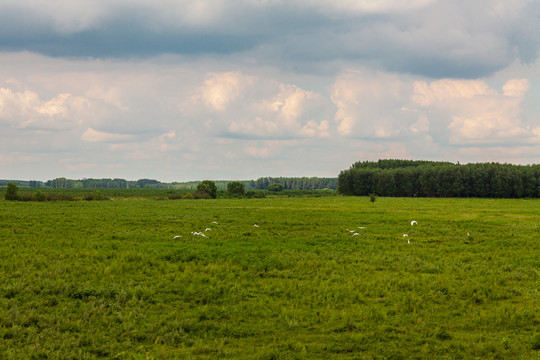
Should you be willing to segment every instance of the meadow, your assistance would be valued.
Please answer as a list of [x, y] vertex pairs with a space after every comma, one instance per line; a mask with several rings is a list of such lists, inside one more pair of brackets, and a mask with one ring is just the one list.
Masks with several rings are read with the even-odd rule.
[[539, 289], [540, 255], [540, 200], [395, 198], [378, 198], [373, 205], [367, 197], [326, 197], [195, 200], [118, 199], [108, 201], [0, 202], [0, 359], [172, 359], [538, 359], [540, 355], [540, 312]]

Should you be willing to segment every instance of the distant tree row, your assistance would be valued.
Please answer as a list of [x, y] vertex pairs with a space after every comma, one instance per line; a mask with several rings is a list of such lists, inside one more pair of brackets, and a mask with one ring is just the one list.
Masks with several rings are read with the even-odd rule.
[[0, 187], [7, 187], [9, 183], [12, 183], [18, 185], [16, 186], [24, 187], [28, 187], [35, 188], [44, 187], [45, 183], [41, 181], [37, 181], [33, 180], [29, 181], [23, 180], [0, 180]]
[[151, 179], [140, 179], [136, 181], [128, 181], [124, 179], [117, 178], [113, 179], [106, 178], [98, 179], [88, 178], [90, 179], [75, 180], [67, 179], [62, 177], [46, 181], [43, 186], [54, 188], [142, 188], [147, 186], [160, 184], [159, 181]]
[[302, 177], [263, 177], [256, 180], [254, 188], [257, 189], [262, 189], [266, 190], [272, 184], [280, 184], [283, 186], [283, 190], [315, 190], [330, 189], [334, 190], [337, 188], [338, 184], [337, 178]]
[[[87, 178], [78, 180], [59, 177], [45, 182], [34, 180], [29, 181], [19, 180], [0, 180], [0, 187], [5, 187], [10, 181], [21, 187], [42, 188], [66, 188], [70, 189], [79, 188], [113, 188], [117, 189], [128, 188], [156, 188], [196, 190], [201, 181], [163, 183], [157, 180], [151, 179], [141, 179], [134, 181], [127, 180], [119, 178], [103, 178], [99, 179], [91, 178]], [[246, 190], [268, 190], [268, 186], [272, 184], [281, 184], [284, 190], [320, 190], [324, 189], [337, 190], [338, 178], [300, 177], [296, 178], [292, 177], [265, 177], [255, 180], [244, 180], [239, 182], [243, 183]], [[218, 190], [226, 190], [232, 181], [225, 180], [215, 181], [214, 182]]]
[[[167, 183], [152, 179], [141, 179], [134, 181], [127, 180], [119, 178], [103, 178], [99, 179], [91, 178], [87, 178], [80, 180], [69, 179], [61, 177], [43, 182], [43, 181], [32, 180], [28, 181], [24, 180], [0, 180], [0, 187], [6, 187], [8, 183], [13, 183], [20, 187], [41, 188], [65, 188], [69, 189], [90, 188], [110, 188], [114, 189], [135, 188], [173, 189], [179, 190], [181, 189], [192, 190], [196, 190], [200, 181], [177, 182]], [[214, 181], [218, 189], [225, 190], [231, 181], [225, 180]], [[247, 189], [255, 189], [255, 180], [247, 180], [241, 181]]]
[[521, 198], [526, 197], [535, 198], [540, 197], [540, 165], [518, 165], [494, 163], [478, 163], [462, 165], [444, 162], [414, 161], [404, 160], [381, 160], [377, 162], [358, 162], [352, 165], [350, 169], [342, 171], [338, 177], [338, 194], [364, 196], [371, 194], [383, 196], [409, 197], [413, 196], [428, 197], [471, 197], [494, 198]]

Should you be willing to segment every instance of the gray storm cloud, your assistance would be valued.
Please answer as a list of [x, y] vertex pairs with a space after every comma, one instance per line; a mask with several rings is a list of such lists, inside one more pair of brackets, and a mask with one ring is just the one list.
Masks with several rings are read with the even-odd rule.
[[146, 57], [169, 53], [187, 55], [222, 54], [226, 55], [247, 54], [261, 64], [309, 69], [314, 62], [324, 64], [339, 60], [347, 60], [370, 66], [377, 65], [387, 70], [437, 77], [471, 78], [488, 75], [506, 66], [517, 59], [527, 62], [536, 61], [540, 44], [536, 36], [540, 31], [540, 4], [532, 1], [433, 1], [423, 0], [406, 2], [407, 6], [398, 1], [340, 1], [331, 3], [323, 1], [168, 1], [156, 3], [141, 1], [84, 1], [75, 3], [66, 1], [46, 2], [26, 0], [3, 2], [0, 6], [0, 49], [4, 51], [29, 51], [57, 57], [83, 57], [112, 58]]

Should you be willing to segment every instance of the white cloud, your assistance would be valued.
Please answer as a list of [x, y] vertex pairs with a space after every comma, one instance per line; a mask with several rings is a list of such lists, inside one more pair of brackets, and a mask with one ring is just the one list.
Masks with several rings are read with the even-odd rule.
[[7, 167], [7, 166], [12, 164], [13, 162], [13, 158], [0, 154], [0, 164], [3, 166]]
[[411, 124], [410, 129], [413, 133], [424, 133], [428, 132], [430, 128], [430, 124], [429, 119], [426, 114], [422, 113], [420, 113], [418, 117], [418, 119], [415, 123]]
[[368, 138], [387, 138], [396, 136], [408, 125], [414, 121], [414, 113], [403, 109], [407, 104], [410, 91], [410, 85], [400, 79], [397, 75], [385, 73], [367, 74], [361, 71], [350, 71], [344, 73], [337, 78], [332, 87], [331, 98], [338, 109], [333, 119], [338, 123], [338, 130], [341, 135]]
[[304, 104], [307, 100], [313, 99], [316, 95], [312, 92], [303, 90], [294, 85], [286, 84], [280, 84], [280, 93], [267, 105], [271, 111], [278, 113], [281, 118], [287, 122], [295, 123], [300, 116], [302, 115]]
[[207, 107], [220, 111], [225, 111], [229, 104], [243, 95], [245, 88], [251, 85], [253, 81], [253, 77], [245, 76], [237, 72], [226, 72], [222, 73], [208, 73], [204, 85], [200, 90], [200, 98]]
[[31, 91], [15, 92], [8, 88], [0, 88], [0, 116], [4, 122], [14, 123], [18, 123], [30, 114], [35, 115], [37, 114], [37, 110], [40, 106], [41, 102], [37, 94]]
[[176, 134], [176, 130], [172, 130], [168, 132], [161, 135], [154, 139], [151, 139], [151, 143], [154, 144], [153, 146], [157, 148], [162, 152], [167, 152], [176, 151], [183, 148], [184, 146], [180, 141]]
[[228, 130], [234, 134], [246, 134], [254, 136], [261, 136], [259, 137], [269, 136], [277, 133], [280, 129], [278, 124], [273, 121], [269, 120], [265, 120], [260, 117], [256, 117], [255, 119], [250, 121], [238, 122], [234, 120], [230, 123]]
[[494, 162], [520, 164], [539, 164], [538, 155], [540, 152], [540, 145], [535, 145], [521, 146], [519, 145], [510, 147], [502, 145], [504, 146], [477, 147], [473, 146], [460, 148], [458, 151], [458, 159], [470, 159], [470, 162]]
[[525, 140], [530, 141], [534, 134], [521, 121], [521, 104], [530, 86], [526, 79], [513, 79], [506, 82], [501, 93], [490, 87], [482, 80], [460, 80], [444, 79], [429, 83], [417, 81], [414, 85], [413, 101], [434, 116], [447, 121], [447, 128], [449, 132], [449, 143], [454, 144], [482, 144], [499, 143], [505, 141], [513, 141], [520, 142]]
[[259, 147], [252, 145], [250, 146], [246, 146], [244, 149], [245, 153], [249, 155], [254, 158], [257, 158], [262, 159], [269, 158], [274, 155], [271, 151], [269, 147]]
[[427, 6], [437, 1], [435, 0], [412, 0], [408, 1], [394, 0], [344, 0], [336, 1], [314, 0], [310, 0], [306, 1], [299, 1], [299, 3], [306, 3], [319, 8], [327, 12], [328, 11], [344, 14], [348, 14], [352, 13], [359, 14], [386, 14], [397, 13], [407, 11], [413, 11]]
[[[95, 177], [154, 178], [171, 181], [207, 178], [252, 178], [290, 174], [296, 176], [334, 176], [356, 160], [388, 157], [459, 161], [521, 161], [530, 163], [539, 161], [540, 121], [538, 117], [539, 65], [518, 64], [495, 77], [472, 80], [441, 79], [433, 80], [379, 70], [347, 62], [349, 68], [334, 76], [330, 71], [319, 74], [280, 70], [279, 66], [271, 67], [263, 66], [248, 53], [246, 57], [186, 58], [173, 55], [141, 60], [110, 60], [50, 58], [28, 53], [0, 53], [0, 148], [2, 171], [13, 178]], [[24, 163], [9, 159], [25, 159]]]
[[38, 112], [42, 114], [51, 116], [58, 115], [65, 115], [67, 111], [66, 106], [65, 107], [67, 101], [72, 95], [68, 93], [64, 93], [59, 95], [55, 98], [45, 103], [37, 109], [37, 113]]
[[530, 82], [526, 79], [513, 79], [505, 83], [503, 87], [503, 95], [511, 97], [523, 97], [527, 92], [530, 88]]
[[302, 127], [300, 134], [302, 134], [311, 137], [317, 136], [322, 137], [329, 137], [330, 135], [330, 128], [329, 121], [325, 120], [324, 120], [319, 123], [316, 122], [312, 120]]
[[117, 134], [100, 131], [89, 128], [82, 134], [81, 138], [83, 141], [90, 142], [121, 142], [134, 139], [132, 135], [122, 134]]
[[41, 99], [38, 93], [27, 89], [20, 91], [14, 90], [10, 88], [0, 88], [0, 123], [4, 123], [17, 128], [32, 128], [48, 130], [57, 130], [74, 128], [81, 121], [77, 116], [85, 111], [88, 105], [88, 101], [82, 97], [73, 96], [68, 93], [62, 93], [47, 101]]
[[[328, 110], [327, 100], [317, 93], [302, 89], [296, 85], [281, 83], [278, 88], [278, 93], [269, 99], [264, 98], [265, 91], [253, 99], [254, 104], [243, 109], [241, 119], [231, 121], [228, 127], [228, 131], [234, 134], [238, 134], [259, 137], [325, 137], [329, 135], [329, 128], [328, 121], [320, 119]], [[275, 82], [269, 81], [259, 81], [258, 84], [273, 87]]]
[[414, 82], [414, 91], [413, 100], [416, 104], [427, 107], [434, 104], [438, 104], [455, 100], [472, 99], [477, 96], [484, 96], [495, 95], [496, 91], [490, 88], [484, 81], [478, 80], [464, 80], [442, 79], [444, 80], [435, 81], [429, 84], [421, 81]]

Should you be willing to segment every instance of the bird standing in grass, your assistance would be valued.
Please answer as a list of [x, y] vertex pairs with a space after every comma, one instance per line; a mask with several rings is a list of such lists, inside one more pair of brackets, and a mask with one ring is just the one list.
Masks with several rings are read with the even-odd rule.
[[403, 234], [403, 236], [405, 239], [406, 237], [408, 242], [410, 245], [410, 240], [408, 238], [408, 234]]

